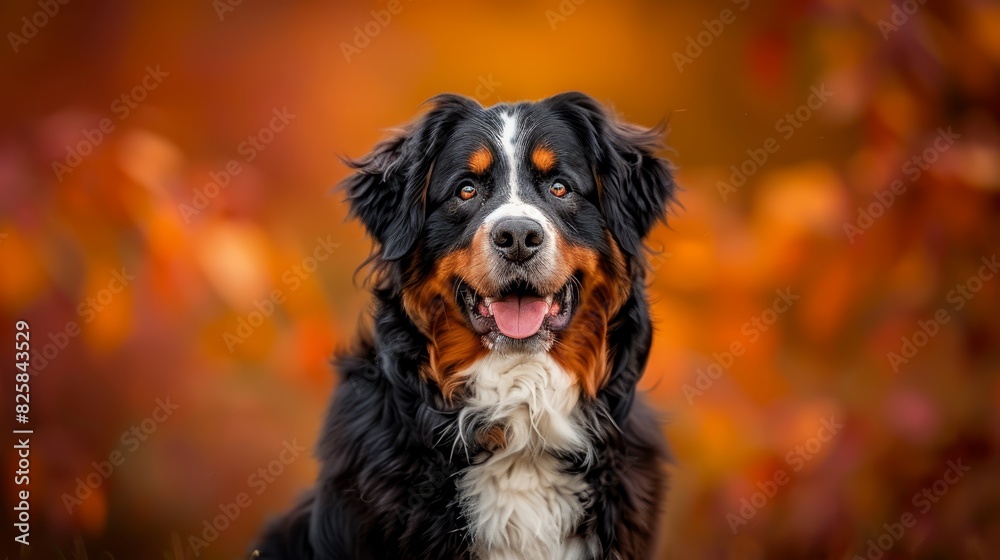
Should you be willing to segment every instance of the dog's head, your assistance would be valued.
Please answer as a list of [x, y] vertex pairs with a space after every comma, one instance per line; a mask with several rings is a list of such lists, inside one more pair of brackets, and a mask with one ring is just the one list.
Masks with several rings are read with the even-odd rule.
[[360, 160], [349, 162], [357, 171], [344, 182], [352, 211], [377, 244], [376, 269], [378, 287], [399, 297], [407, 316], [427, 338], [429, 358], [425, 373], [449, 400], [462, 383], [460, 371], [485, 353], [548, 353], [577, 378], [584, 393], [593, 397], [608, 377], [608, 334], [616, 315], [635, 290], [640, 290], [645, 262], [643, 241], [655, 222], [664, 218], [675, 189], [668, 163], [656, 156], [660, 133], [618, 122], [588, 95], [567, 92], [535, 103], [501, 104], [486, 109], [468, 98], [452, 95], [437, 96], [429, 113]]

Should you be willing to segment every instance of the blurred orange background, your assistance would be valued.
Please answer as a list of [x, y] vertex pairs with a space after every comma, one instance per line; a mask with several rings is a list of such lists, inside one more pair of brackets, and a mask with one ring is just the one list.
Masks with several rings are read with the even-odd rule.
[[[986, 2], [745, 0], [696, 3], [576, 0], [451, 3], [400, 0], [332, 4], [239, 2], [99, 3], [26, 0], [0, 6], [2, 97], [0, 117], [0, 321], [10, 342], [19, 318], [31, 323], [31, 548], [11, 558], [242, 558], [263, 521], [287, 508], [311, 484], [318, 467], [308, 452], [281, 453], [314, 444], [334, 381], [327, 359], [349, 343], [369, 299], [352, 277], [371, 246], [332, 187], [348, 172], [337, 156], [361, 156], [391, 128], [418, 115], [423, 101], [440, 92], [464, 93], [488, 105], [580, 89], [613, 106], [625, 119], [650, 126], [667, 119], [683, 207], [652, 234], [655, 343], [643, 386], [662, 415], [675, 460], [662, 530], [660, 558], [996, 558], [1000, 548], [1000, 281], [992, 267], [1000, 247], [1000, 6]], [[4, 526], [14, 522], [16, 456], [12, 444], [4, 443]], [[14, 429], [12, 350], [3, 357], [5, 415]], [[223, 524], [214, 522], [243, 492], [251, 499]]]

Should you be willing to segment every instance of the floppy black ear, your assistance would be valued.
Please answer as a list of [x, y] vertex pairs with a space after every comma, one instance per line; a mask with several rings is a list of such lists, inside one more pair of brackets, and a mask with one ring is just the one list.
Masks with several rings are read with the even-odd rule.
[[633, 256], [639, 256], [643, 247], [643, 241], [657, 220], [665, 221], [668, 205], [675, 201], [675, 186], [669, 162], [656, 156], [656, 151], [662, 148], [661, 139], [664, 131], [659, 127], [647, 129], [619, 121], [611, 115], [593, 98], [578, 92], [568, 92], [544, 100], [575, 129], [588, 152], [599, 184], [601, 208], [609, 229], [624, 251]]
[[368, 233], [380, 245], [380, 259], [391, 261], [400, 259], [412, 250], [426, 217], [425, 190], [434, 161], [453, 130], [456, 123], [480, 107], [476, 101], [457, 95], [444, 94], [431, 98], [432, 109], [421, 118], [407, 126], [397, 135], [378, 144], [371, 153], [358, 159], [344, 161], [356, 171], [342, 182], [341, 187], [346, 191], [351, 215], [361, 221]]

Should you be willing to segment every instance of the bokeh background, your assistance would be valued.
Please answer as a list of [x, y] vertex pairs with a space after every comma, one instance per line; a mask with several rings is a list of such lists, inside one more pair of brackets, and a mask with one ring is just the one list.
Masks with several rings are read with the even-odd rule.
[[[0, 309], [3, 337], [13, 342], [15, 319], [31, 322], [31, 548], [10, 558], [241, 558], [263, 522], [291, 505], [311, 483], [318, 467], [308, 452], [281, 455], [282, 448], [312, 447], [334, 380], [327, 361], [349, 342], [369, 298], [352, 278], [370, 246], [332, 188], [348, 172], [337, 156], [359, 156], [438, 92], [460, 92], [489, 105], [580, 89], [613, 106], [626, 120], [650, 125], [666, 120], [683, 206], [653, 236], [651, 295], [658, 332], [643, 386], [666, 420], [663, 430], [676, 455], [662, 530], [660, 558], [996, 558], [1000, 548], [1000, 279], [981, 263], [1000, 253], [1000, 6], [982, 1], [767, 0], [694, 2], [619, 1], [270, 3], [232, 0], [154, 3], [17, 0], [0, 6], [0, 97]], [[14, 449], [3, 443], [4, 535], [12, 524]], [[215, 537], [204, 528], [243, 491], [252, 499]], [[13, 350], [3, 355], [5, 421], [13, 427]], [[191, 535], [207, 540], [194, 554]]]

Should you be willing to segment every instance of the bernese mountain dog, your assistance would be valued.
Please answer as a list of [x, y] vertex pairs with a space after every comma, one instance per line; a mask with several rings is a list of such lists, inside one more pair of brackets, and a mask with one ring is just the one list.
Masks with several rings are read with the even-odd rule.
[[255, 551], [260, 559], [634, 559], [651, 557], [666, 485], [664, 466], [666, 453], [658, 419], [635, 388], [646, 365], [653, 333], [645, 290], [648, 264], [644, 240], [654, 223], [664, 219], [676, 193], [670, 163], [657, 156], [663, 130], [642, 128], [619, 121], [590, 96], [567, 92], [534, 103], [499, 104], [486, 108], [466, 97], [445, 94], [433, 98], [426, 114], [362, 158], [346, 162], [355, 172], [342, 183], [351, 211], [374, 241], [369, 281], [374, 295], [372, 318], [353, 350], [335, 361], [340, 378], [316, 452], [321, 465], [315, 490], [296, 508], [267, 529]]

